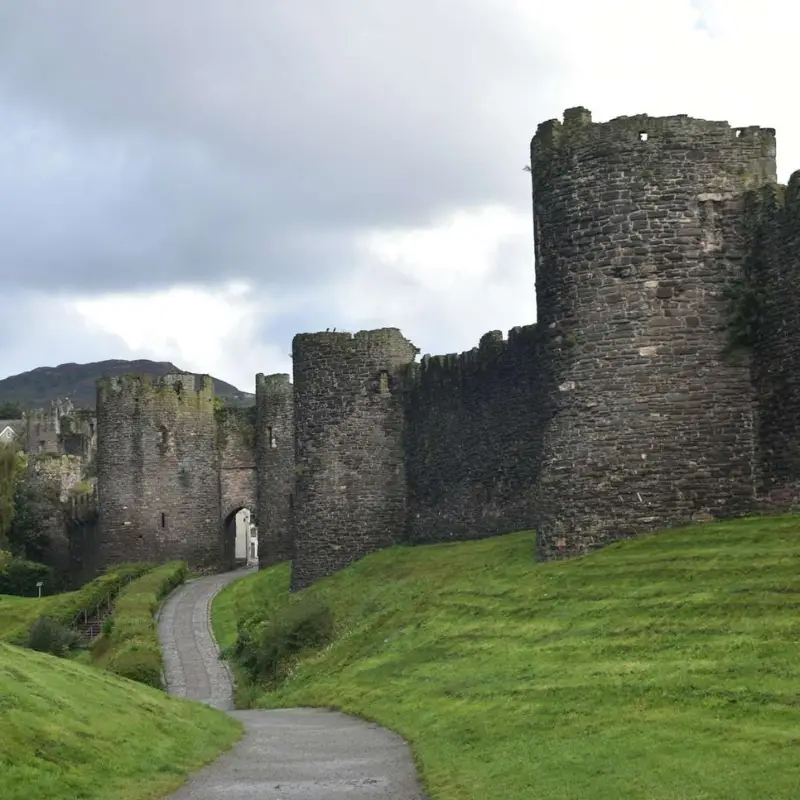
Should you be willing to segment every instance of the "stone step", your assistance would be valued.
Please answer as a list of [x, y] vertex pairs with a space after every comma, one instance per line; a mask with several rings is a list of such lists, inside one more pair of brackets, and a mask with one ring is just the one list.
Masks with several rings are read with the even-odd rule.
[[85, 641], [90, 641], [99, 636], [102, 631], [105, 616], [102, 617], [94, 618], [78, 624], [77, 629], [81, 636]]

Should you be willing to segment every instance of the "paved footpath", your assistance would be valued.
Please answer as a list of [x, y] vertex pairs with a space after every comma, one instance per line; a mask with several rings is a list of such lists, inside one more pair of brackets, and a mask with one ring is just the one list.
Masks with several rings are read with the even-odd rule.
[[245, 736], [229, 751], [197, 773], [180, 790], [169, 796], [173, 800], [300, 800], [424, 800], [407, 743], [393, 732], [343, 714], [311, 709], [234, 711], [232, 676], [221, 659], [210, 626], [210, 608], [213, 597], [225, 585], [249, 572], [238, 571], [191, 580], [171, 595], [159, 616], [159, 631], [164, 657], [168, 693], [198, 701], [228, 712], [244, 723]]

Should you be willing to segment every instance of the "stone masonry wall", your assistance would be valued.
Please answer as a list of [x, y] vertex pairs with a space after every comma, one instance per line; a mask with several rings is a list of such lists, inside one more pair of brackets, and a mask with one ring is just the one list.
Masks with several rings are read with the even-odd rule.
[[97, 563], [105, 565], [135, 560], [163, 562], [175, 558], [186, 559], [192, 567], [224, 566], [220, 517], [220, 497], [213, 387], [211, 377], [180, 374], [154, 380], [144, 376], [126, 376], [102, 379], [98, 385], [98, 448], [97, 453], [99, 524]]
[[64, 512], [64, 508], [69, 504], [74, 490], [81, 483], [83, 463], [80, 457], [43, 452], [28, 455], [28, 467], [25, 479], [26, 483], [37, 489], [46, 501], [41, 507], [48, 508], [48, 512], [42, 522], [42, 527], [49, 540], [47, 551], [44, 558], [47, 564], [63, 574], [71, 567], [70, 544]]
[[418, 351], [397, 329], [388, 328], [354, 334], [340, 333], [298, 334], [293, 341], [296, 448], [296, 485], [294, 515], [295, 549], [292, 572], [292, 588], [301, 588], [375, 550], [404, 540], [407, 509], [403, 432], [404, 426], [403, 377]]
[[226, 562], [232, 565], [234, 561], [235, 526], [229, 518], [242, 508], [247, 508], [255, 515], [257, 504], [256, 438], [256, 411], [254, 407], [242, 408], [220, 408], [215, 411], [217, 430], [217, 444], [219, 455], [219, 468], [222, 536]]
[[629, 117], [594, 125], [585, 108], [565, 111], [564, 124], [554, 120], [540, 125], [531, 147], [539, 325], [572, 346], [554, 358], [553, 418], [545, 430], [535, 525], [540, 558], [579, 554], [616, 539], [701, 518], [742, 513], [753, 507], [754, 407], [748, 360], [725, 358], [726, 286], [742, 272], [741, 197], [744, 190], [775, 179], [775, 131], [757, 128], [732, 129], [728, 124], [679, 117]]
[[63, 410], [71, 410], [71, 403], [53, 402], [48, 409], [35, 409], [25, 412], [25, 448], [27, 452], [32, 454], [41, 453], [51, 453], [56, 454], [60, 452], [61, 418]]
[[800, 506], [800, 301], [800, 172], [794, 172], [787, 187], [769, 185], [747, 197], [746, 221], [751, 247], [746, 284], [739, 287], [743, 293], [738, 299], [740, 314], [738, 330], [751, 337], [754, 348], [753, 374], [758, 396], [758, 489], [765, 510], [791, 510]]
[[49, 409], [33, 409], [24, 413], [24, 446], [27, 453], [34, 454], [48, 453], [62, 455], [80, 456], [87, 464], [93, 457], [96, 449], [96, 417], [93, 409], [75, 409], [71, 401], [65, 399], [51, 402]]
[[258, 526], [260, 566], [264, 567], [293, 558], [293, 514], [295, 483], [294, 456], [295, 445], [294, 428], [294, 405], [293, 388], [288, 374], [263, 375], [256, 375], [256, 395], [258, 490], [256, 521]]
[[497, 330], [482, 337], [478, 348], [460, 355], [425, 357], [417, 368], [407, 396], [406, 466], [409, 491], [408, 539], [416, 543], [477, 538], [530, 528], [535, 514], [535, 489], [538, 473], [542, 431], [547, 415], [541, 398], [549, 377], [541, 361], [539, 332], [535, 325], [511, 330], [507, 342]]

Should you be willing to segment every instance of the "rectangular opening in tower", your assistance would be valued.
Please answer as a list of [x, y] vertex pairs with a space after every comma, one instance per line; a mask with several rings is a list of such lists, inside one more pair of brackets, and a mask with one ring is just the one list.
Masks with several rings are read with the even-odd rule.
[[162, 512], [161, 515], [161, 527], [162, 529], [166, 527], [166, 516], [164, 512]]

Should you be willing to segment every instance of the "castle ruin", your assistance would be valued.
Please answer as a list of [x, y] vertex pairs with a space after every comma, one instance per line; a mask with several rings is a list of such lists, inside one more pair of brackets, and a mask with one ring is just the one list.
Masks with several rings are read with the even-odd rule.
[[800, 172], [784, 187], [777, 184], [775, 130], [688, 118], [635, 116], [594, 124], [587, 109], [574, 108], [539, 126], [531, 144], [537, 323], [508, 332], [489, 332], [472, 352], [416, 359], [418, 349], [395, 328], [349, 333], [298, 334], [293, 341], [293, 375], [257, 376], [255, 409], [216, 409], [209, 377], [180, 375], [152, 381], [134, 376], [101, 380], [97, 404], [98, 566], [122, 560], [186, 558], [195, 566], [222, 567], [232, 564], [229, 516], [244, 506], [253, 510], [260, 532], [261, 565], [292, 559], [292, 588], [301, 588], [374, 550], [399, 543], [454, 541], [535, 528], [539, 559], [573, 556], [639, 533], [697, 521], [794, 507], [800, 483], [800, 301]]

